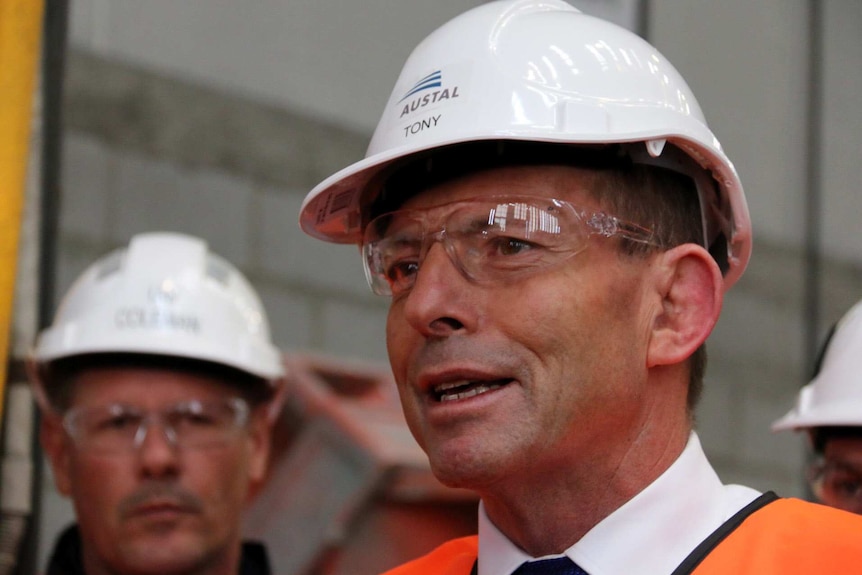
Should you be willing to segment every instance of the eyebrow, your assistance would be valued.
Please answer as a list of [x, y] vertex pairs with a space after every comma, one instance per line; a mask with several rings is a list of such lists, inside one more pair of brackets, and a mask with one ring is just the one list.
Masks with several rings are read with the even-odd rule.
[[845, 471], [849, 471], [857, 474], [862, 475], [862, 461], [850, 461], [838, 458], [827, 458], [824, 462], [825, 465], [830, 466], [837, 467]]

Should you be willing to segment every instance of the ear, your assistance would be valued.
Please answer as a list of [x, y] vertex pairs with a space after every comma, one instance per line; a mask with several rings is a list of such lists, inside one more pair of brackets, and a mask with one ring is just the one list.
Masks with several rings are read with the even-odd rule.
[[40, 425], [40, 440], [41, 446], [48, 459], [52, 469], [55, 483], [58, 492], [65, 496], [71, 496], [71, 447], [68, 441], [59, 416], [54, 413], [44, 413]]
[[657, 283], [661, 300], [661, 308], [653, 323], [647, 358], [647, 367], [664, 366], [682, 363], [707, 339], [718, 319], [723, 302], [723, 280], [717, 264], [704, 248], [695, 244], [683, 244], [661, 254], [656, 272], [661, 276]]
[[43, 413], [50, 413], [54, 411], [45, 391], [44, 383], [39, 366], [32, 354], [26, 361], [25, 366], [27, 377], [36, 402]]
[[257, 407], [253, 412], [248, 425], [249, 457], [249, 499], [253, 498], [262, 486], [267, 475], [271, 449], [271, 438], [273, 430], [273, 425], [267, 405]]
[[274, 426], [281, 414], [288, 396], [288, 379], [286, 375], [272, 383], [275, 391], [272, 398], [267, 403], [267, 418], [270, 425]]

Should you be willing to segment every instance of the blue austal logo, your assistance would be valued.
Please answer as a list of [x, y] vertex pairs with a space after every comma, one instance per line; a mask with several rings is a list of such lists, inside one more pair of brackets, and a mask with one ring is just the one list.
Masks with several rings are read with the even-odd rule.
[[402, 98], [399, 103], [419, 92], [425, 90], [442, 86], [442, 72], [439, 70], [428, 75], [417, 82]]

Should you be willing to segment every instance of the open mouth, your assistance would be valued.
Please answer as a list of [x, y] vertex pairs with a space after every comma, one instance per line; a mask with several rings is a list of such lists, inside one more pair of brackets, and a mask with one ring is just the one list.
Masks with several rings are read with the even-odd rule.
[[466, 399], [498, 389], [510, 383], [512, 379], [498, 379], [500, 380], [478, 381], [463, 381], [451, 382], [438, 385], [433, 388], [432, 393], [435, 399], [439, 402], [446, 402]]

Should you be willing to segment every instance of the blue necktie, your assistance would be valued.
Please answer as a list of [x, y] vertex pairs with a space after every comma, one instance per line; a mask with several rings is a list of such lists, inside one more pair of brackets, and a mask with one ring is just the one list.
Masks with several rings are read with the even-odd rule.
[[511, 575], [588, 575], [586, 572], [574, 563], [567, 557], [525, 562]]

